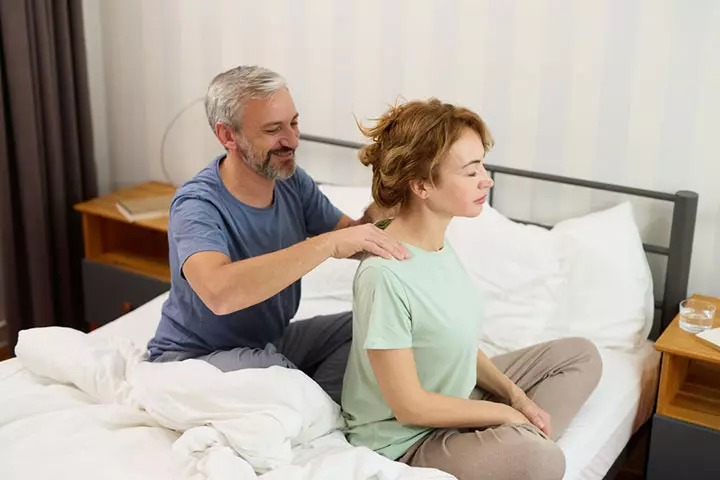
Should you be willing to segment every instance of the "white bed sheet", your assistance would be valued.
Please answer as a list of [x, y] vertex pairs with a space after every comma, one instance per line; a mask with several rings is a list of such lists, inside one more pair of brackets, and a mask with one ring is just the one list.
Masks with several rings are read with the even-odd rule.
[[631, 353], [600, 349], [603, 360], [603, 373], [600, 383], [571, 424], [568, 430], [558, 442], [565, 454], [567, 462], [565, 479], [586, 480], [603, 478], [631, 437], [643, 423], [649, 419], [652, 413], [656, 395], [659, 369], [660, 353], [654, 350], [652, 342], [647, 341], [642, 347]]
[[[567, 464], [565, 480], [602, 479], [632, 435], [650, 416], [655, 400], [660, 355], [653, 349], [652, 342], [647, 341], [640, 349], [630, 353], [601, 349], [603, 360], [603, 375], [599, 385], [558, 443], [565, 453]], [[138, 345], [144, 345], [154, 333], [160, 317], [160, 309], [168, 294], [164, 294], [121, 318], [93, 332], [96, 336], [118, 336], [128, 338]], [[314, 301], [304, 302], [298, 314], [298, 318], [341, 311], [348, 305], [344, 302]], [[0, 382], [13, 376], [17, 377], [19, 364], [16, 359], [0, 363]], [[490, 347], [482, 346], [490, 356], [494, 353]], [[31, 376], [27, 376], [27, 382], [35, 381]]]

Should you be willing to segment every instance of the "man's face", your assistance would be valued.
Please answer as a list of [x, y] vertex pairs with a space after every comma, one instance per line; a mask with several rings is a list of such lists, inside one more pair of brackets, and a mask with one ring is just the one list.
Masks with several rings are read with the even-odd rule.
[[299, 143], [298, 114], [288, 89], [284, 88], [267, 98], [251, 100], [245, 105], [240, 132], [235, 137], [238, 149], [245, 162], [258, 173], [271, 180], [283, 180], [292, 176], [295, 171], [295, 151]]

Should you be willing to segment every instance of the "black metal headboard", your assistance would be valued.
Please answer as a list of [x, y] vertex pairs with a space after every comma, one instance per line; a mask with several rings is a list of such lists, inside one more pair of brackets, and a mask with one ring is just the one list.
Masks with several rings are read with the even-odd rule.
[[[655, 308], [661, 313], [653, 326], [651, 336], [656, 337], [666, 328], [677, 314], [680, 302], [688, 295], [688, 285], [698, 203], [698, 193], [691, 191], [679, 191], [673, 194], [567, 177], [486, 164], [486, 168], [494, 179], [498, 174], [532, 179], [646, 198], [673, 203], [673, 211], [669, 245], [665, 247], [652, 244], [644, 244], [644, 250], [649, 254], [667, 257], [663, 298], [655, 301]], [[363, 144], [355, 142], [312, 135], [301, 134], [301, 139], [312, 142], [358, 150]], [[517, 222], [536, 225], [546, 228], [551, 228], [551, 226], [513, 218]], [[493, 198], [493, 189], [489, 195], [491, 205]]]

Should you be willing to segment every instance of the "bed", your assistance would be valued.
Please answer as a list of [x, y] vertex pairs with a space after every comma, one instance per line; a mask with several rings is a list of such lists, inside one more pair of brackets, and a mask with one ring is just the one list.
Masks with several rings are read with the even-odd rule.
[[[143, 372], [131, 373], [130, 360], [137, 352], [126, 345], [144, 346], [155, 331], [165, 293], [132, 312], [82, 337], [53, 330], [48, 338], [26, 332], [20, 357], [0, 363], [0, 472], [5, 479], [22, 478], [179, 478], [178, 463], [186, 478], [257, 478], [253, 470], [265, 472], [260, 478], [375, 478], [448, 478], [438, 472], [419, 469], [402, 469], [376, 458], [372, 452], [349, 448], [333, 428], [305, 442], [293, 442], [287, 458], [269, 461], [241, 439], [233, 443], [232, 431], [219, 429], [226, 436], [218, 440], [215, 431], [206, 429], [218, 418], [181, 428], [171, 428], [173, 412], [161, 411], [168, 405], [184, 405], [185, 397], [170, 397], [180, 390], [175, 384], [160, 393], [166, 396], [142, 398], [129, 390], [141, 390], [137, 379]], [[690, 191], [667, 194], [489, 165], [490, 173], [606, 191], [671, 203], [673, 208], [669, 247], [640, 244], [648, 255], [668, 258], [664, 275], [653, 280], [661, 286], [662, 300], [652, 300], [650, 320], [635, 329], [645, 337], [618, 348], [604, 336], [598, 339], [604, 367], [602, 381], [558, 443], [567, 457], [566, 480], [613, 478], [630, 439], [650, 419], [654, 408], [660, 358], [651, 341], [673, 320], [679, 301], [686, 297], [698, 196]], [[296, 320], [349, 308], [349, 286], [354, 268], [350, 260], [324, 263], [303, 281], [303, 296]], [[526, 250], [545, 243], [543, 231], [551, 227], [513, 219], [512, 226], [495, 213], [486, 217], [509, 230], [515, 240], [527, 236], [527, 243], [503, 241], [510, 233], [498, 233], [500, 239], [482, 238], [484, 252], [497, 247]], [[328, 197], [350, 214], [362, 207], [368, 189], [321, 185]], [[466, 232], [476, 224], [461, 225], [454, 233], [456, 249], [476, 256], [477, 238]], [[525, 343], [563, 336], [549, 319], [534, 335], [526, 334]], [[503, 352], [514, 345], [480, 338], [479, 345], [490, 355]], [[344, 148], [357, 149], [359, 144], [307, 135], [304, 140]], [[582, 235], [593, 227], [582, 222], [564, 229]], [[314, 391], [303, 389], [305, 401], [321, 402]], [[331, 418], [319, 412], [309, 429]], [[548, 272], [540, 284], [545, 292], [553, 277]], [[482, 287], [485, 275], [468, 267]], [[495, 297], [498, 309], [513, 298]], [[149, 383], [162, 383], [150, 375], [143, 385], [147, 394]], [[236, 453], [249, 451], [244, 459], [254, 457], [249, 466]], [[532, 273], [536, 276], [551, 263], [546, 262]], [[199, 383], [209, 371], [195, 372]], [[159, 413], [163, 414], [149, 420], [144, 413]], [[67, 359], [76, 355], [83, 357], [74, 364]], [[142, 414], [127, 409], [140, 405]], [[273, 416], [266, 411], [258, 411], [256, 416]], [[185, 372], [174, 372], [181, 383]], [[552, 288], [567, 288], [559, 281]], [[518, 313], [513, 321], [524, 321]], [[117, 374], [122, 381], [109, 378]], [[467, 237], [474, 240], [463, 246]], [[530, 305], [535, 310], [544, 306]]]

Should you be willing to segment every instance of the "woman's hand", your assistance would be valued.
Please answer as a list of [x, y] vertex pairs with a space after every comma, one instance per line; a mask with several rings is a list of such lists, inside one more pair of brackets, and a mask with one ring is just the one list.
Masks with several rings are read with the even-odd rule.
[[523, 413], [516, 409], [510, 406], [506, 405], [502, 403], [497, 404], [507, 408], [506, 417], [504, 423], [515, 424], [525, 424], [532, 423]]
[[542, 431], [549, 437], [551, 437], [551, 419], [549, 414], [543, 410], [524, 393], [519, 395], [511, 401], [511, 406], [522, 414], [534, 425]]

